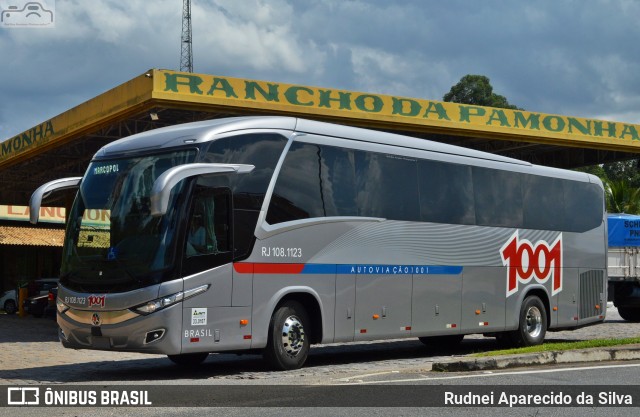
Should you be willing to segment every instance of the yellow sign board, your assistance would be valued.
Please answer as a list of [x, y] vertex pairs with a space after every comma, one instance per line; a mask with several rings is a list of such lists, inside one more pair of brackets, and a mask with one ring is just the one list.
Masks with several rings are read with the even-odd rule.
[[[4, 205], [0, 205], [0, 219], [4, 220], [23, 221], [29, 221], [29, 206]], [[41, 207], [40, 212], [39, 221], [49, 223], [65, 223], [65, 209], [62, 207]]]
[[38, 153], [80, 138], [85, 134], [95, 132], [98, 128], [154, 108], [169, 107], [245, 115], [265, 114], [307, 117], [368, 127], [402, 131], [411, 131], [550, 144], [554, 145], [615, 150], [627, 152], [640, 152], [640, 125], [523, 111], [493, 108], [422, 99], [255, 80], [161, 70], [151, 70], [135, 78], [30, 129], [0, 143], [0, 168], [22, 161]]
[[[109, 230], [110, 225], [110, 210], [90, 209], [83, 212], [82, 224]], [[0, 205], [0, 220], [25, 221], [29, 221], [29, 214], [30, 210], [28, 206], [8, 205]], [[39, 222], [54, 223], [65, 223], [66, 216], [66, 211], [64, 207], [41, 207], [40, 210]]]
[[623, 149], [627, 151], [640, 151], [640, 126], [631, 124], [523, 111], [469, 105], [430, 100], [349, 91], [208, 75], [159, 70], [154, 72], [154, 98], [191, 103], [200, 103], [242, 109], [269, 110], [274, 113], [298, 115], [315, 115], [334, 120], [352, 120], [375, 126], [394, 126], [400, 130], [414, 130], [519, 141], [551, 143], [555, 145]]

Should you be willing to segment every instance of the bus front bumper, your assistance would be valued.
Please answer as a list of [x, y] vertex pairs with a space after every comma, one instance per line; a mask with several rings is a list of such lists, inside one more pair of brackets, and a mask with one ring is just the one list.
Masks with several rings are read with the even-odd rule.
[[139, 315], [128, 310], [120, 311], [94, 311], [70, 309], [63, 312], [58, 312], [57, 319], [59, 327], [59, 338], [64, 347], [76, 349], [86, 349], [148, 353], [172, 355], [181, 353], [181, 340], [182, 310], [180, 305], [175, 305], [148, 315]]

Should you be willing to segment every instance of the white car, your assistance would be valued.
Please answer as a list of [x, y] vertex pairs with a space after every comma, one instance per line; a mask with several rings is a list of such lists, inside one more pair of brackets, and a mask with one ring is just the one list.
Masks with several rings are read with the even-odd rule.
[[[58, 283], [58, 278], [42, 278], [34, 281], [28, 286], [34, 292], [28, 295], [47, 295], [51, 288], [57, 287]], [[8, 314], [14, 314], [17, 310], [18, 306], [17, 301], [16, 290], [9, 290], [4, 292], [0, 298], [0, 307]]]
[[4, 292], [0, 298], [0, 307], [4, 309], [7, 314], [14, 314], [17, 310], [16, 294], [16, 290], [9, 290]]

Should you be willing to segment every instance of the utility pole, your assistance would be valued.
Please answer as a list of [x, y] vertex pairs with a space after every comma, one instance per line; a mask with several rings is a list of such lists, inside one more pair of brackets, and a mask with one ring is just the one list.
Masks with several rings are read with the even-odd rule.
[[193, 63], [192, 40], [191, 8], [191, 0], [183, 0], [182, 24], [181, 45], [180, 71], [187, 72], [193, 72]]

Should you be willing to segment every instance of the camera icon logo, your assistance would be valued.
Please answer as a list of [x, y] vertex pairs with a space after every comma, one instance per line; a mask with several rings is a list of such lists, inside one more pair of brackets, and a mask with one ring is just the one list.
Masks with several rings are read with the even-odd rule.
[[7, 390], [7, 396], [8, 398], [7, 405], [40, 405], [40, 392], [38, 387], [9, 387]]
[[43, 0], [39, 1], [13, 0], [0, 2], [0, 24], [5, 27], [54, 27], [54, 14], [53, 7], [56, 4], [51, 1]]

